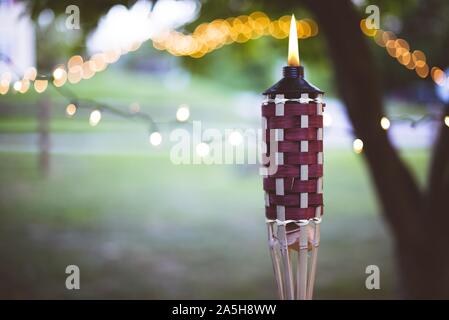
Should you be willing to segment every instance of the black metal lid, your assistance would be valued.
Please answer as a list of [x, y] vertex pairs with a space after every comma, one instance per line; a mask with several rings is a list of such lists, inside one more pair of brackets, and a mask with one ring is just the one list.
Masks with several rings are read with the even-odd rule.
[[324, 93], [323, 91], [308, 82], [304, 78], [304, 68], [301, 66], [284, 66], [283, 69], [283, 78], [273, 86], [263, 92], [264, 95], [283, 94], [296, 94], [305, 93], [316, 94], [320, 94]]

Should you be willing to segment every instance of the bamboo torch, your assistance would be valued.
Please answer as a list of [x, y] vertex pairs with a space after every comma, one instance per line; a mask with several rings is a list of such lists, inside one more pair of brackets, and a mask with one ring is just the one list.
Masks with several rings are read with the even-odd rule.
[[267, 150], [264, 154], [265, 164], [262, 169], [265, 198], [266, 221], [268, 230], [268, 242], [278, 291], [279, 299], [297, 299], [301, 300], [312, 299], [316, 272], [317, 253], [320, 240], [320, 226], [323, 209], [323, 113], [324, 106], [322, 91], [305, 80], [304, 75], [304, 67], [300, 64], [297, 35], [296, 20], [292, 15], [289, 38], [288, 65], [283, 68], [283, 78], [264, 92], [265, 99], [262, 105], [262, 128]]

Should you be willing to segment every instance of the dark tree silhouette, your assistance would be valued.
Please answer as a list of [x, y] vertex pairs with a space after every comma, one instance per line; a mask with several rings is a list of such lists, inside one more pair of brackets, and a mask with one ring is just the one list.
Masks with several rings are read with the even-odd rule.
[[[379, 125], [379, 121], [383, 114], [382, 94], [375, 62], [364, 37], [359, 28], [359, 23], [361, 18], [350, 1], [305, 0], [303, 2], [317, 18], [321, 31], [326, 37], [327, 44], [334, 66], [337, 86], [355, 130], [356, 135], [365, 142], [365, 158], [379, 198], [383, 208], [384, 216], [390, 227], [394, 238], [401, 292], [404, 298], [449, 298], [449, 233], [446, 228], [449, 223], [449, 209], [445, 203], [449, 194], [449, 130], [442, 121], [439, 136], [434, 146], [428, 180], [424, 190], [420, 190], [419, 186], [399, 156], [398, 151], [394, 149], [385, 132]], [[449, 111], [446, 106], [446, 115]]]

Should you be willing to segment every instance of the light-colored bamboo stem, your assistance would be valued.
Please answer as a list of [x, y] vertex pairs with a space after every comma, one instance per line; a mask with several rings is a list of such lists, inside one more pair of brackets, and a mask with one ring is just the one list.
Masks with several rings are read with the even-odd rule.
[[314, 222], [315, 229], [314, 233], [314, 237], [312, 245], [311, 260], [310, 272], [307, 287], [307, 298], [308, 300], [312, 300], [315, 283], [316, 273], [317, 263], [318, 251], [320, 239], [320, 224], [321, 220], [318, 220]]
[[307, 280], [308, 253], [308, 231], [307, 233], [308, 224], [304, 224], [306, 225], [300, 226], [300, 232], [298, 244], [299, 244], [298, 259], [297, 273], [298, 277], [297, 282], [297, 299], [302, 300], [306, 300]]
[[278, 229], [278, 237], [280, 241], [280, 248], [282, 260], [283, 261], [284, 277], [285, 298], [288, 300], [294, 300], [294, 287], [292, 270], [290, 260], [288, 249], [287, 235], [286, 230], [286, 225], [281, 225]]
[[281, 300], [285, 300], [284, 291], [282, 280], [282, 276], [280, 268], [280, 259], [276, 246], [276, 241], [274, 237], [273, 227], [273, 223], [269, 222], [268, 224], [267, 222], [268, 234], [268, 243], [271, 257], [272, 261], [273, 269], [275, 276], [276, 284], [278, 292], [278, 295]]

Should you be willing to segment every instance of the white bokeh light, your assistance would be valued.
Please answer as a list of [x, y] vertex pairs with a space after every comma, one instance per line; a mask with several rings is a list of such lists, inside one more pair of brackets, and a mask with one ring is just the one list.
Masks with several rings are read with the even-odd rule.
[[116, 5], [111, 8], [105, 16], [101, 18], [95, 31], [88, 37], [87, 46], [91, 53], [112, 50], [123, 50], [132, 46], [159, 35], [165, 31], [175, 29], [185, 24], [195, 20], [198, 14], [200, 6], [199, 1], [193, 0], [184, 0], [180, 1], [170, 0], [160, 0], [155, 3], [145, 0], [139, 0], [132, 6], [129, 9], [122, 5]]
[[241, 133], [237, 131], [234, 131], [230, 133], [228, 139], [229, 143], [233, 146], [237, 146], [241, 144], [243, 142], [243, 138]]
[[389, 129], [391, 124], [389, 119], [386, 117], [382, 117], [380, 121], [380, 123], [381, 127], [385, 130], [388, 130]]
[[18, 81], [14, 82], [13, 87], [15, 91], [20, 91], [22, 87], [22, 83], [19, 79]]
[[91, 112], [89, 119], [89, 124], [92, 126], [97, 126], [100, 121], [102, 116], [100, 110], [95, 110]]
[[184, 104], [182, 106], [181, 104], [176, 113], [176, 117], [177, 121], [182, 122], [184, 122], [188, 120], [190, 116], [190, 111], [188, 106]]
[[64, 75], [65, 71], [62, 67], [58, 67], [53, 71], [53, 75], [54, 79], [58, 80], [61, 79]]
[[360, 153], [363, 151], [364, 144], [362, 140], [357, 138], [353, 142], [353, 148], [354, 152], [359, 154]]
[[156, 146], [160, 145], [162, 141], [162, 136], [159, 132], [155, 131], [150, 134], [149, 140], [151, 144], [151, 145]]
[[207, 156], [209, 154], [210, 150], [210, 148], [208, 144], [203, 142], [201, 143], [199, 143], [196, 147], [196, 151], [198, 155], [198, 156], [203, 157]]

